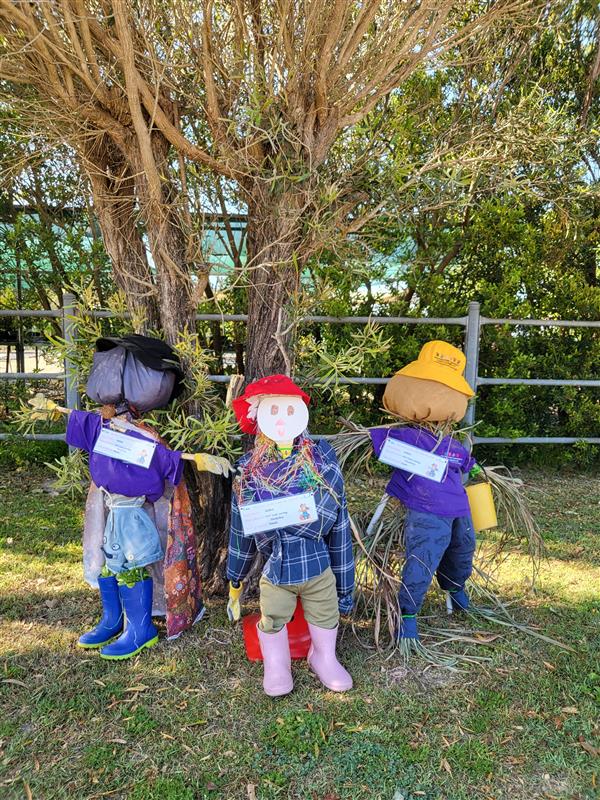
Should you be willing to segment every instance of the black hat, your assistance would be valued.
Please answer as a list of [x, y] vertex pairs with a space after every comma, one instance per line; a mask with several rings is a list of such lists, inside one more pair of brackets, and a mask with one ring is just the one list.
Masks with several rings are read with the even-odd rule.
[[146, 367], [159, 371], [169, 371], [175, 374], [175, 381], [169, 402], [179, 396], [184, 391], [184, 375], [179, 357], [173, 348], [163, 340], [138, 334], [128, 334], [122, 337], [102, 337], [96, 340], [96, 350], [101, 353], [120, 346], [127, 350]]

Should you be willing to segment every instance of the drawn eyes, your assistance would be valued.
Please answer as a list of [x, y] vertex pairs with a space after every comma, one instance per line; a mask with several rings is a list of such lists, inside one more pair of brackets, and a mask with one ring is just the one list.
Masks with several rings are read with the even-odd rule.
[[[279, 412], [279, 406], [273, 403], [271, 406], [270, 412], [272, 416], [276, 416]], [[287, 416], [293, 416], [295, 412], [294, 406], [290, 404], [287, 408]]]

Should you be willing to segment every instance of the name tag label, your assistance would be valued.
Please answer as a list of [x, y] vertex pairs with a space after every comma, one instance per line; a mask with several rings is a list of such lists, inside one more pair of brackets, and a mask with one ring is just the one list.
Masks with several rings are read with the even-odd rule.
[[379, 455], [379, 461], [391, 466], [439, 483], [444, 479], [448, 466], [448, 459], [426, 451], [388, 436]]
[[94, 446], [93, 452], [121, 461], [146, 468], [150, 466], [157, 442], [143, 440], [103, 427]]
[[240, 514], [244, 535], [251, 536], [257, 533], [266, 532], [280, 528], [311, 523], [317, 521], [318, 517], [314, 495], [308, 492], [271, 500], [258, 502], [239, 506]]

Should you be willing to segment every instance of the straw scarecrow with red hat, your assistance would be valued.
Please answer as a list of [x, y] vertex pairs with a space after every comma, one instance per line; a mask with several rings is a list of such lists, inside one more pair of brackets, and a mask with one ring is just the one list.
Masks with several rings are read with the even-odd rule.
[[285, 375], [273, 375], [249, 384], [243, 396], [232, 402], [242, 432], [256, 435], [253, 449], [240, 458], [233, 489], [230, 539], [227, 567], [230, 590], [228, 613], [232, 622], [240, 618], [240, 598], [245, 580], [258, 550], [266, 559], [259, 586], [261, 618], [258, 624], [258, 635], [264, 663], [264, 691], [271, 696], [287, 695], [293, 687], [287, 625], [296, 610], [297, 597], [301, 598], [312, 642], [308, 657], [309, 666], [325, 686], [334, 691], [346, 691], [352, 687], [352, 678], [336, 658], [336, 644], [340, 613], [349, 613], [353, 607], [354, 569], [351, 534], [343, 478], [333, 450], [326, 441], [316, 442], [307, 435], [309, 396]]

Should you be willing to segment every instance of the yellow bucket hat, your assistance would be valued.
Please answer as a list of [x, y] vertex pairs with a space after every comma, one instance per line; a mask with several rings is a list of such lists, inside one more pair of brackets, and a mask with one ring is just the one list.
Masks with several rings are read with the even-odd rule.
[[395, 374], [430, 380], [443, 384], [469, 397], [473, 396], [474, 392], [463, 376], [466, 363], [465, 355], [457, 348], [447, 342], [435, 340], [423, 345], [417, 360], [410, 363]]

